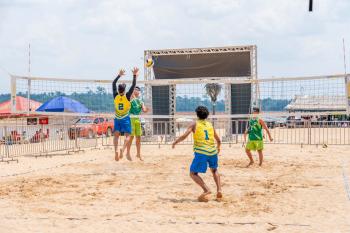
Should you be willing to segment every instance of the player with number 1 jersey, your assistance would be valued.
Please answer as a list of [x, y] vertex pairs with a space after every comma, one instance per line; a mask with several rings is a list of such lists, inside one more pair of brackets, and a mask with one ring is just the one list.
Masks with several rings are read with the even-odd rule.
[[[176, 139], [172, 145], [175, 149], [175, 145], [184, 140], [185, 140], [190, 133], [193, 133], [194, 144], [193, 145], [194, 154], [194, 158], [190, 167], [190, 175], [193, 180], [203, 189], [203, 192], [198, 198], [199, 201], [203, 201], [205, 202], [209, 200], [208, 198], [211, 193], [209, 189], [202, 179], [197, 173], [206, 173], [208, 165], [212, 173], [217, 187], [217, 193], [216, 198], [221, 200], [222, 196], [220, 178], [218, 171], [218, 153], [220, 152], [220, 148], [221, 142], [213, 126], [210, 122], [206, 120], [209, 114], [209, 112], [207, 108], [203, 106], [198, 106], [196, 109], [196, 113], [198, 118], [197, 121], [190, 125], [186, 131], [183, 135]], [[217, 145], [214, 144], [216, 140]]]

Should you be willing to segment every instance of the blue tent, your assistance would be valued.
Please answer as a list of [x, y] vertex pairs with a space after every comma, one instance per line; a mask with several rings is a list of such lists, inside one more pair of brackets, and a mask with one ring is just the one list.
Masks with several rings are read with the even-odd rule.
[[66, 112], [85, 113], [89, 113], [90, 111], [86, 106], [81, 103], [77, 101], [64, 96], [60, 96], [52, 99], [42, 104], [36, 111], [49, 112]]

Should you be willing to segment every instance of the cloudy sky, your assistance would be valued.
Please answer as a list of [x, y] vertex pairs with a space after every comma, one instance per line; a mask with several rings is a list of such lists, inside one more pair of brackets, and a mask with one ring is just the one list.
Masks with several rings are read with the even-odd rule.
[[9, 92], [9, 79], [6, 72], [23, 75], [27, 75], [28, 65], [28, 44], [31, 44], [32, 75], [54, 77], [105, 79], [112, 79], [120, 66], [129, 69], [133, 66], [143, 66], [143, 50], [148, 49], [203, 47], [256, 44], [258, 48], [258, 72], [260, 77], [331, 74], [344, 72], [342, 38], [347, 42], [348, 67], [350, 63], [350, 0], [314, 0], [314, 12], [308, 13], [308, 0], [179, 0], [175, 1], [157, 0], [120, 1], [116, 0], [63, 0], [59, 1], [43, 0], [0, 0], [0, 92]]

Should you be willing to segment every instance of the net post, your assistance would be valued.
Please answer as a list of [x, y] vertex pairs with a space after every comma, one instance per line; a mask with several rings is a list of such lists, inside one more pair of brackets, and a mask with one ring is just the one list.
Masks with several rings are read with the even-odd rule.
[[345, 74], [345, 87], [346, 99], [345, 97], [346, 105], [347, 115], [350, 116], [350, 76], [349, 74]]
[[31, 90], [31, 79], [26, 80], [28, 81], [27, 86], [28, 84], [28, 90], [27, 97], [28, 103], [27, 110], [27, 114], [29, 114], [31, 110], [30, 102]]

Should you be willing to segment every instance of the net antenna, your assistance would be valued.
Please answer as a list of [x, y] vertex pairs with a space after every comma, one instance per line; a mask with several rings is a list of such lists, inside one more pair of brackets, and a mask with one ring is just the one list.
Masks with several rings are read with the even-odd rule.
[[[28, 88], [29, 86], [27, 94], [28, 104], [27, 109], [28, 115], [31, 110], [31, 106], [30, 102], [31, 104], [30, 98], [31, 92], [30, 94], [31, 87], [30, 89], [31, 85], [31, 79], [28, 79]], [[28, 51], [28, 77], [31, 77], [31, 46], [29, 42]]]

